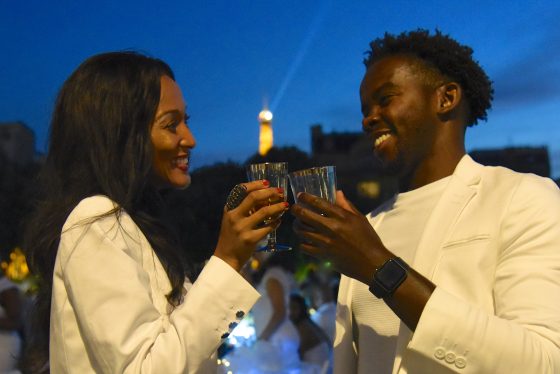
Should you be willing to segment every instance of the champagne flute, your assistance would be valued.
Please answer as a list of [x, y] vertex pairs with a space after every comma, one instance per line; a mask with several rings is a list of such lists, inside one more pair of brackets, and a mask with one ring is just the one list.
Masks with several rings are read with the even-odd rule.
[[[282, 188], [284, 192], [284, 201], [287, 201], [288, 166], [286, 162], [275, 162], [273, 163], [267, 162], [265, 163], [251, 164], [246, 167], [248, 180], [251, 181], [267, 179], [272, 187]], [[289, 250], [293, 249], [289, 246], [276, 243], [276, 230], [273, 230], [266, 238], [267, 241], [265, 245], [259, 248], [258, 251], [272, 252]]]

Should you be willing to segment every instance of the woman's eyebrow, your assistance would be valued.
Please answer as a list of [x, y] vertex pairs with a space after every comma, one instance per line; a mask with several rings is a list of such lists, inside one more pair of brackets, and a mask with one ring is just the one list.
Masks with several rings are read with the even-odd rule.
[[156, 117], [156, 121], [160, 120], [163, 117], [170, 114], [177, 116], [182, 116], [183, 114], [184, 113], [179, 110], [175, 109], [171, 109], [173, 110], [168, 110], [157, 115]]

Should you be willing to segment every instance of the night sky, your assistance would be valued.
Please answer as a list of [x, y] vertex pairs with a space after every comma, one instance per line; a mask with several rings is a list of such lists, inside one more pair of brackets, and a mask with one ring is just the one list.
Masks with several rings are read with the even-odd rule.
[[306, 151], [310, 150], [310, 124], [322, 123], [324, 131], [359, 131], [361, 118], [358, 89], [364, 70], [362, 59], [370, 41], [387, 31], [394, 33], [418, 28], [439, 29], [473, 48], [477, 59], [495, 83], [495, 101], [487, 122], [467, 131], [467, 150], [506, 146], [548, 146], [553, 163], [553, 176], [560, 175], [560, 1], [423, 1], [287, 0], [261, 1], [253, 0], [156, 2], [152, 1], [28, 1], [2, 0], [0, 4], [0, 122], [21, 120], [36, 132], [38, 151], [45, 151], [48, 122], [55, 96], [64, 79], [89, 55], [111, 50], [134, 49], [161, 58], [171, 65], [187, 101], [190, 125], [199, 143], [192, 158], [195, 167], [228, 160], [243, 161], [258, 149], [258, 113], [266, 101], [274, 113], [275, 146], [294, 145]]

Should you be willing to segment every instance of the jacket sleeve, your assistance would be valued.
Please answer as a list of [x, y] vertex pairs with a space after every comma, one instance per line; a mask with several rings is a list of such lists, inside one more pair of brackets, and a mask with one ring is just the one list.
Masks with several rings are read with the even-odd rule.
[[62, 273], [69, 300], [72, 306], [88, 356], [100, 373], [201, 373], [226, 335], [253, 305], [259, 296], [255, 289], [226, 263], [216, 257], [212, 257], [196, 281], [187, 293], [182, 304], [167, 314], [160, 313], [154, 305], [149, 276], [130, 248], [122, 248], [121, 243], [108, 236], [98, 222], [94, 222], [81, 236], [71, 254], [62, 264]]
[[557, 187], [550, 181], [527, 175], [522, 178], [510, 201], [501, 223], [498, 253], [493, 287], [494, 315], [482, 310], [445, 290], [445, 285], [438, 286], [427, 303], [408, 348], [427, 359], [454, 371], [466, 373], [560, 373], [560, 194]]

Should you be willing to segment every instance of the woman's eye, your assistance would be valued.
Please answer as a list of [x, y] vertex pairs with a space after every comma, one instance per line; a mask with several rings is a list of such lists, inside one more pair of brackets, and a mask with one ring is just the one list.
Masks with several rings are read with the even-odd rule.
[[172, 122], [171, 122], [165, 125], [166, 130], [167, 129], [174, 130], [178, 127], [179, 123], [178, 121], [174, 121]]

